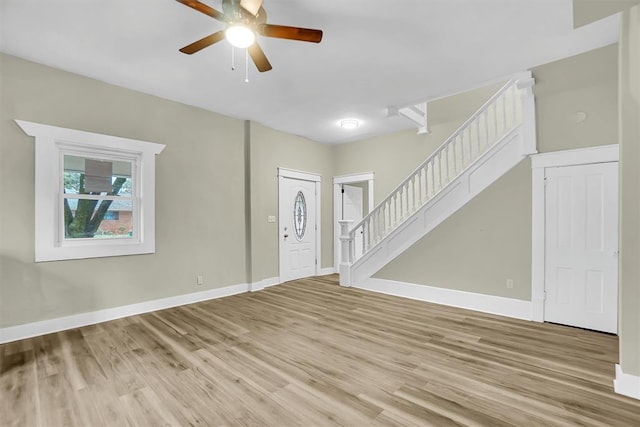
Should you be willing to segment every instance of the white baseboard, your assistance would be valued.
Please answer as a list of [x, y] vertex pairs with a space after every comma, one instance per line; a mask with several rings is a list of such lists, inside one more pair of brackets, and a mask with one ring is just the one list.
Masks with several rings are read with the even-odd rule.
[[531, 320], [531, 302], [523, 300], [488, 295], [436, 287], [376, 278], [369, 278], [360, 285], [355, 285], [354, 287], [386, 294], [435, 303], [450, 306], [526, 320]]
[[615, 368], [616, 372], [616, 377], [614, 381], [614, 389], [616, 393], [624, 395], [633, 398], [640, 399], [640, 376], [637, 376], [629, 374], [625, 374], [619, 364], [616, 364]]
[[250, 287], [246, 284], [239, 284], [230, 286], [202, 291], [133, 304], [90, 312], [8, 327], [0, 328], [0, 344], [61, 331], [94, 324], [130, 316], [218, 298], [247, 292]]
[[256, 282], [252, 283], [250, 286], [250, 291], [253, 292], [262, 290], [268, 287], [280, 284], [281, 282], [279, 277], [273, 277], [271, 278], [263, 279], [263, 280]]
[[[256, 282], [250, 284], [250, 291], [254, 292], [262, 290], [271, 286], [277, 285], [282, 283], [279, 277], [272, 277]], [[336, 273], [334, 267], [330, 267], [326, 268], [319, 269], [318, 274], [320, 276], [327, 275]]]

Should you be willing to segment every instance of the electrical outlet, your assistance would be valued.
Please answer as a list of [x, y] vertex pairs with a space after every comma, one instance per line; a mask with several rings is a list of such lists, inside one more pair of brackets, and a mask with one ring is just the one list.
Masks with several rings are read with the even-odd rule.
[[197, 278], [197, 285], [203, 285], [204, 283], [204, 279], [202, 275], [198, 275]]
[[515, 288], [514, 287], [514, 280], [512, 279], [507, 279], [506, 282], [506, 288], [511, 289]]

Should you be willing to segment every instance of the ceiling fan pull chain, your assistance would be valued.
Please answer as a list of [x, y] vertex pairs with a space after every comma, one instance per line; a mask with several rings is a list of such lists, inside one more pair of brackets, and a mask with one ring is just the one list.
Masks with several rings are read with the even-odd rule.
[[245, 83], [247, 83], [249, 82], [248, 75], [248, 62], [249, 64], [248, 57], [248, 49], [245, 49]]
[[232, 48], [231, 57], [231, 69], [234, 70], [235, 70], [235, 49], [232, 45], [231, 50]]

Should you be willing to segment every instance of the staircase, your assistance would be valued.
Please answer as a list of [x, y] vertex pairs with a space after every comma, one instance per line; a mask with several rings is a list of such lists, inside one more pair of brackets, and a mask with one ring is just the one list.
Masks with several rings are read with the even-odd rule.
[[532, 89], [534, 82], [530, 73], [522, 73], [511, 79], [498, 91], [362, 220], [353, 226], [351, 221], [339, 221], [341, 229], [341, 244], [340, 283], [344, 286], [359, 285], [407, 249], [530, 154], [536, 153], [535, 118], [535, 107]]

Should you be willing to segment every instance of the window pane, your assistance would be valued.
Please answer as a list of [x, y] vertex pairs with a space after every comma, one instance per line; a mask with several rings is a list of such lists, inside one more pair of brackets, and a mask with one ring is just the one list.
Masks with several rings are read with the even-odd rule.
[[300, 190], [295, 198], [294, 205], [294, 228], [297, 240], [303, 240], [306, 229], [307, 215], [307, 211], [306, 202], [303, 194]]
[[132, 162], [126, 161], [116, 161], [68, 155], [64, 155], [64, 193], [68, 194], [119, 195], [131, 195], [132, 191]]
[[64, 198], [65, 239], [88, 238], [100, 239], [107, 238], [130, 238], [133, 234], [132, 211], [133, 205], [131, 199], [115, 200], [116, 201], [104, 200], [72, 199]]

